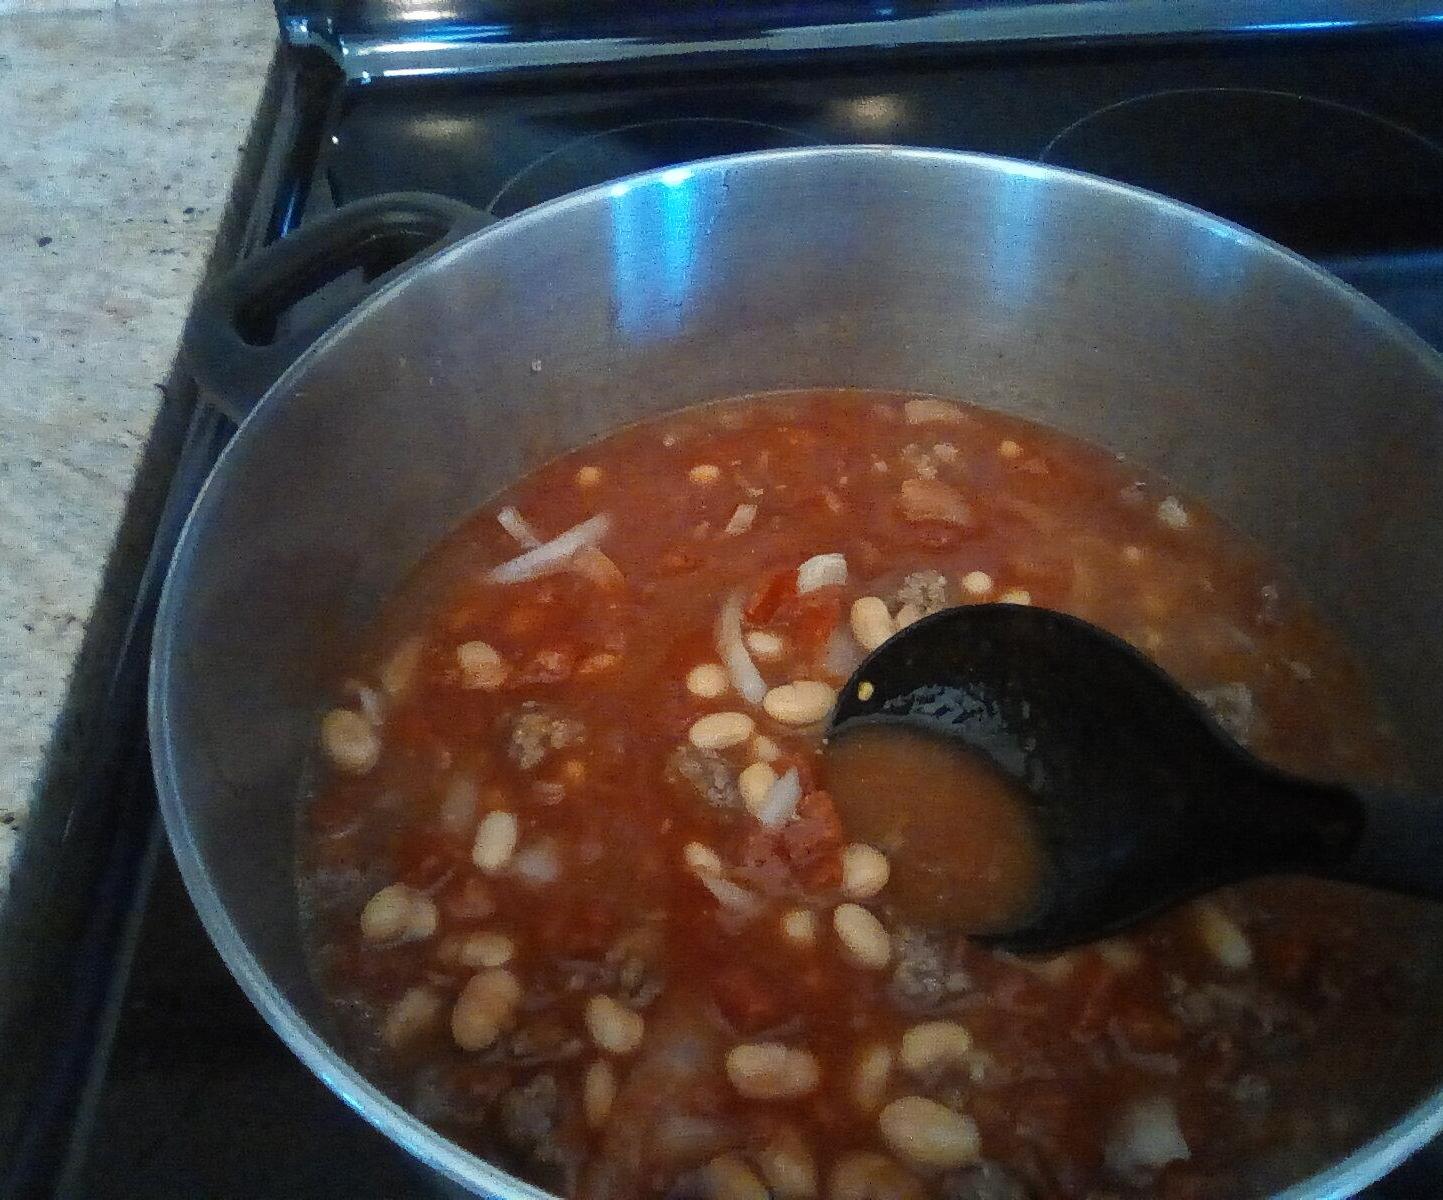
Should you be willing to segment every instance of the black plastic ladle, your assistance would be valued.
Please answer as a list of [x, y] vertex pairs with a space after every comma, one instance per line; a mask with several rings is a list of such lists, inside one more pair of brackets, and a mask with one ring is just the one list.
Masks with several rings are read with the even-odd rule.
[[1443, 900], [1443, 800], [1300, 778], [1266, 765], [1235, 742], [1188, 692], [1126, 642], [1077, 618], [1040, 608], [995, 604], [951, 608], [916, 621], [865, 659], [839, 697], [828, 731], [829, 741], [858, 726], [895, 723], [962, 742], [1020, 786], [1033, 807], [1045, 865], [1036, 905], [1010, 929], [988, 931], [985, 941], [1018, 951], [1050, 950], [1106, 936], [1160, 909], [1224, 883], [1267, 873], [1305, 873]]

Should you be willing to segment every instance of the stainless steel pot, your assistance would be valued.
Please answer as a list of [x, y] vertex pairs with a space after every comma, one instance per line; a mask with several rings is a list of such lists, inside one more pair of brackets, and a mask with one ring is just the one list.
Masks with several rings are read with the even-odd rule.
[[[1374, 305], [1291, 253], [1199, 211], [1100, 179], [1017, 161], [933, 151], [854, 147], [763, 153], [676, 167], [567, 196], [472, 235], [399, 277], [319, 340], [270, 386], [227, 449], [188, 521], [161, 603], [150, 694], [153, 754], [166, 825], [196, 907], [232, 971], [281, 1037], [337, 1094], [412, 1154], [466, 1189], [513, 1198], [544, 1194], [450, 1144], [370, 1086], [339, 1051], [301, 950], [292, 864], [299, 776], [315, 734], [326, 647], [348, 643], [422, 553], [473, 508], [538, 462], [626, 422], [725, 395], [816, 385], [930, 391], [1014, 412], [1113, 448], [1169, 476], [1268, 548], [1362, 652], [1411, 749], [1420, 782], [1443, 788], [1443, 424], [1443, 361]], [[1443, 1127], [1443, 1092], [1399, 1097], [1399, 1121], [1344, 1162], [1286, 1192], [1288, 1198], [1348, 1196]], [[1419, 1050], [1443, 1040], [1442, 1024], [1420, 1013]]]

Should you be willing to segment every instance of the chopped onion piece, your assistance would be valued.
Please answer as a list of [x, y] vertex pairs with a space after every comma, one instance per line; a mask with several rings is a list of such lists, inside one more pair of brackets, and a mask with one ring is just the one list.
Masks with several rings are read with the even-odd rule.
[[381, 694], [371, 687], [358, 683], [354, 683], [353, 687], [360, 708], [367, 721], [372, 725], [378, 728], [384, 724], [385, 717], [384, 702]]
[[761, 900], [756, 894], [721, 876], [698, 874], [697, 879], [718, 901], [723, 907], [737, 914], [749, 917], [754, 915], [761, 909]]
[[513, 506], [505, 506], [497, 514], [497, 520], [504, 530], [525, 549], [536, 549], [543, 541]]
[[612, 559], [602, 551], [594, 546], [587, 546], [578, 551], [573, 558], [570, 565], [575, 572], [599, 587], [609, 590], [624, 587], [625, 577]]
[[822, 666], [824, 673], [839, 682], [847, 679], [861, 663], [865, 655], [863, 650], [854, 637], [846, 622], [841, 622], [833, 629], [826, 646]]
[[757, 812], [758, 820], [767, 827], [776, 828], [786, 824], [794, 816], [802, 793], [799, 774], [796, 768], [792, 768], [779, 778], [770, 788], [763, 804]]
[[575, 554], [582, 548], [595, 545], [609, 531], [611, 520], [608, 514], [599, 514], [559, 534], [557, 537], [493, 568], [485, 576], [489, 582], [505, 584], [521, 582], [555, 573], [565, 568]]
[[718, 652], [738, 693], [751, 704], [759, 704], [767, 693], [767, 686], [745, 646], [741, 629], [742, 602], [740, 592], [733, 592], [723, 605], [718, 623], [717, 646]]
[[1162, 1168], [1171, 1162], [1190, 1159], [1190, 1151], [1180, 1129], [1174, 1104], [1166, 1097], [1154, 1097], [1131, 1104], [1114, 1127], [1105, 1149], [1105, 1159], [1109, 1168], [1124, 1178], [1132, 1178], [1139, 1172], [1148, 1172]]
[[749, 531], [756, 517], [758, 510], [756, 504], [744, 503], [738, 505], [724, 530], [725, 535], [736, 535]]
[[796, 590], [799, 595], [808, 593], [829, 585], [841, 585], [846, 583], [848, 571], [845, 556], [839, 553], [828, 553], [814, 556], [803, 562], [798, 568]]

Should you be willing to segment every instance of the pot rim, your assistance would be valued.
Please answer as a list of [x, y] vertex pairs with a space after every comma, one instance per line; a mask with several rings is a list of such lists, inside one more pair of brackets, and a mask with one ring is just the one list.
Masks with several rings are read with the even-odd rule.
[[[792, 162], [828, 159], [939, 164], [1041, 179], [1122, 197], [1141, 211], [1163, 212], [1280, 259], [1359, 313], [1377, 332], [1411, 351], [1421, 372], [1432, 374], [1443, 397], [1443, 358], [1416, 333], [1369, 298], [1303, 256], [1236, 223], [1149, 190], [1078, 170], [982, 153], [876, 144], [811, 146], [728, 155], [645, 171], [570, 193], [522, 211], [474, 233], [405, 272], [340, 320], [297, 358], [256, 403], [221, 452], [184, 523], [165, 580], [156, 613], [147, 702], [150, 747], [162, 819], [186, 888], [210, 939], [246, 995], [287, 1047], [353, 1111], [423, 1164], [461, 1186], [514, 1200], [555, 1200], [554, 1196], [459, 1146], [392, 1100], [319, 1035], [277, 988], [241, 936], [219, 896], [193, 834], [180, 782], [168, 715], [177, 612], [184, 601], [193, 554], [212, 509], [224, 501], [226, 481], [265, 432], [266, 423], [314, 362], [385, 306], [416, 276], [443, 271], [478, 242], [510, 236], [515, 231], [628, 189], [659, 186], [674, 187], [692, 177], [788, 166]], [[1393, 1124], [1332, 1165], [1276, 1194], [1273, 1200], [1343, 1200], [1378, 1179], [1443, 1130], [1442, 1083]]]

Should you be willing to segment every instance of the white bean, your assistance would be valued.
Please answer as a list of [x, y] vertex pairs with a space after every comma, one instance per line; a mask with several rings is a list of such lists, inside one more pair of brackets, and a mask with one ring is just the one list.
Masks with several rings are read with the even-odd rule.
[[463, 1049], [473, 1051], [487, 1048], [513, 1023], [521, 995], [521, 987], [515, 976], [504, 967], [481, 971], [469, 980], [458, 997], [451, 1013], [451, 1030], [454, 1041]]
[[602, 476], [601, 470], [593, 465], [584, 465], [577, 470], [575, 477], [575, 482], [579, 487], [586, 488], [593, 487], [600, 483]]
[[864, 596], [855, 601], [850, 609], [850, 625], [854, 636], [863, 649], [870, 652], [876, 649], [894, 633], [893, 619], [884, 601], [877, 596]]
[[705, 699], [715, 699], [725, 694], [729, 687], [729, 678], [724, 668], [715, 663], [705, 663], [694, 667], [686, 676], [686, 687], [692, 694]]
[[1009, 439], [1005, 439], [998, 445], [998, 453], [1002, 458], [1011, 460], [1020, 457], [1023, 452], [1022, 447], [1016, 441]]
[[443, 1006], [443, 997], [428, 987], [415, 987], [408, 990], [388, 1011], [380, 1029], [381, 1040], [389, 1047], [398, 1048], [417, 1039], [436, 1023]]
[[795, 908], [784, 913], [781, 919], [781, 931], [788, 940], [799, 946], [808, 947], [815, 944], [818, 932], [818, 920], [815, 912], [807, 909]]
[[736, 1154], [726, 1154], [714, 1158], [706, 1164], [701, 1173], [701, 1180], [706, 1200], [768, 1200], [768, 1192], [751, 1168]]
[[777, 634], [767, 631], [758, 630], [746, 634], [745, 641], [747, 647], [756, 659], [767, 662], [776, 662], [786, 653], [786, 642]]
[[714, 464], [704, 463], [693, 466], [688, 473], [689, 479], [695, 484], [706, 486], [713, 484], [720, 480], [722, 472], [720, 468]]
[[816, 1059], [806, 1050], [779, 1043], [751, 1043], [735, 1046], [726, 1056], [726, 1069], [728, 1077], [737, 1092], [748, 1099], [763, 1100], [781, 1100], [801, 1098], [814, 1092], [820, 1083], [820, 1069]]
[[974, 1162], [980, 1155], [980, 1137], [974, 1121], [932, 1100], [917, 1095], [894, 1100], [879, 1113], [878, 1126], [883, 1139], [896, 1155], [912, 1166], [928, 1170], [946, 1170]]
[[750, 737], [755, 727], [753, 719], [745, 713], [730, 711], [709, 714], [697, 720], [689, 729], [688, 737], [693, 746], [699, 749], [721, 750], [736, 746]]
[[924, 1200], [927, 1194], [920, 1182], [892, 1160], [881, 1154], [873, 1152], [854, 1152], [844, 1156], [837, 1161], [830, 1175], [828, 1193], [829, 1200]]
[[900, 607], [894, 617], [894, 624], [897, 631], [903, 630], [919, 619], [923, 614], [922, 610], [915, 604], [908, 603]]
[[891, 946], [890, 937], [880, 921], [869, 911], [854, 903], [845, 903], [834, 909], [833, 926], [842, 946], [844, 957], [855, 966], [865, 969], [878, 970], [885, 968], [891, 959]]
[[744, 804], [753, 816], [757, 816], [765, 807], [769, 791], [778, 779], [776, 771], [765, 762], [754, 762], [741, 772], [738, 779], [738, 785]]
[[799, 1132], [791, 1126], [783, 1126], [755, 1156], [759, 1168], [775, 1200], [809, 1200], [817, 1193], [817, 1170], [815, 1158], [809, 1146]]
[[1031, 593], [1025, 589], [1010, 589], [997, 597], [997, 602], [1022, 606], [1032, 605]]
[[865, 899], [874, 896], [884, 888], [890, 876], [890, 866], [885, 856], [873, 847], [859, 842], [846, 846], [842, 853], [842, 892], [851, 899]]
[[486, 642], [475, 640], [458, 645], [455, 652], [457, 663], [461, 673], [461, 683], [466, 689], [493, 691], [501, 687], [507, 677], [508, 669], [498, 652]]
[[924, 1074], [941, 1068], [967, 1065], [973, 1040], [968, 1030], [957, 1022], [943, 1021], [931, 1021], [912, 1026], [904, 1033], [901, 1044], [900, 1057], [903, 1068], [914, 1074]]
[[490, 968], [503, 966], [515, 956], [515, 945], [510, 937], [493, 931], [478, 931], [461, 937], [455, 947], [455, 962], [472, 969]]
[[519, 838], [519, 823], [514, 813], [498, 810], [487, 814], [478, 825], [472, 849], [472, 861], [482, 872], [497, 873], [507, 865], [515, 851]]
[[607, 996], [597, 994], [588, 1001], [585, 1011], [585, 1023], [594, 1042], [602, 1051], [619, 1056], [629, 1055], [640, 1047], [645, 1031], [645, 1021], [641, 1015]]
[[335, 708], [326, 714], [321, 723], [321, 742], [326, 755], [337, 768], [350, 774], [362, 775], [368, 773], [376, 764], [380, 757], [381, 743], [378, 733], [362, 714], [348, 708]]
[[1203, 902], [1195, 905], [1195, 919], [1197, 931], [1204, 946], [1221, 966], [1230, 971], [1244, 970], [1253, 964], [1253, 952], [1250, 942], [1238, 924], [1227, 914], [1214, 904]]
[[609, 1061], [600, 1058], [589, 1065], [583, 1078], [583, 1113], [587, 1123], [592, 1129], [598, 1129], [606, 1125], [617, 1091], [617, 1083], [614, 1071]]
[[864, 1049], [858, 1057], [852, 1076], [852, 1099], [857, 1108], [864, 1113], [874, 1113], [881, 1105], [885, 1096], [894, 1063], [894, 1055], [890, 1047], [882, 1043], [876, 1043]]
[[773, 688], [767, 692], [763, 700], [763, 709], [776, 721], [791, 726], [802, 726], [817, 723], [824, 719], [830, 711], [835, 700], [835, 691], [825, 683], [803, 680]]
[[360, 922], [363, 937], [370, 942], [402, 942], [420, 940], [431, 936], [437, 928], [438, 912], [430, 897], [402, 883], [396, 883], [383, 888], [373, 895], [362, 910]]
[[993, 578], [986, 572], [977, 570], [967, 573], [962, 577], [961, 584], [964, 591], [971, 595], [981, 597], [991, 592], [994, 586]]

